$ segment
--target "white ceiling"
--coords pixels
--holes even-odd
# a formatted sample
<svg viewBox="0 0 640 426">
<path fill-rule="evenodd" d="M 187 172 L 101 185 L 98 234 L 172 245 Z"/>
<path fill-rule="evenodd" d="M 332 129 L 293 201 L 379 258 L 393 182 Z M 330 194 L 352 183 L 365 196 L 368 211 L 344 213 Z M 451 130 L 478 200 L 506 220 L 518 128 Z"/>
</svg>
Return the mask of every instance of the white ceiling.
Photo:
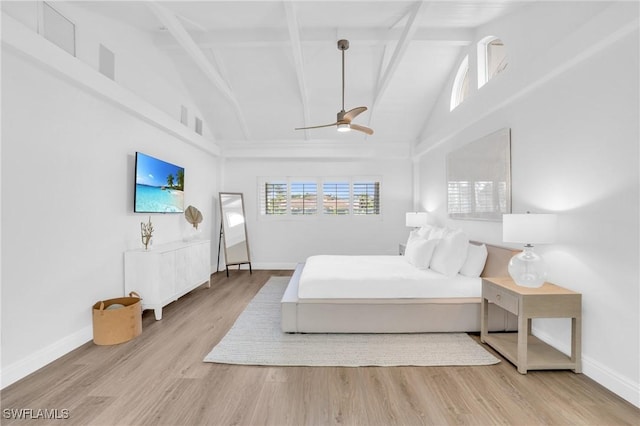
<svg viewBox="0 0 640 426">
<path fill-rule="evenodd" d="M 202 113 L 217 142 L 223 145 L 243 142 L 273 142 L 303 140 L 360 140 L 388 142 L 413 142 L 419 138 L 436 100 L 444 89 L 449 90 L 450 81 L 464 48 L 474 41 L 477 27 L 522 7 L 525 3 L 507 0 L 499 1 L 259 1 L 253 2 L 237 1 L 83 2 L 84 7 L 153 34 L 157 47 L 170 55 Z M 349 39 L 350 47 L 345 53 L 346 67 L 345 110 L 365 105 L 370 109 L 357 117 L 354 123 L 372 127 L 376 132 L 370 137 L 358 132 L 339 133 L 333 128 L 297 131 L 293 128 L 333 123 L 341 106 L 341 54 L 335 42 L 342 38 Z"/>
</svg>

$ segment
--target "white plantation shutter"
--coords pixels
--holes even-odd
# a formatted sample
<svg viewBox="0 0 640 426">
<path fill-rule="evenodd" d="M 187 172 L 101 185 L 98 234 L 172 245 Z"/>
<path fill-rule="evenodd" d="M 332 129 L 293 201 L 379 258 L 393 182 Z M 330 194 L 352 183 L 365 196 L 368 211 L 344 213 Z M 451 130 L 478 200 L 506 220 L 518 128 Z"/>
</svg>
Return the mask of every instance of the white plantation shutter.
<svg viewBox="0 0 640 426">
<path fill-rule="evenodd" d="M 353 182 L 353 189 L 352 210 L 354 215 L 380 215 L 380 182 Z"/>
<path fill-rule="evenodd" d="M 380 181 L 376 178 L 338 178 L 323 182 L 321 178 L 295 178 L 276 177 L 272 178 L 258 178 L 258 193 L 260 209 L 260 216 L 264 218 L 273 217 L 338 216 L 371 216 L 380 215 Z"/>
<path fill-rule="evenodd" d="M 261 213 L 265 215 L 286 215 L 287 213 L 288 194 L 286 182 L 264 182 L 261 189 L 262 190 L 261 199 Z"/>
<path fill-rule="evenodd" d="M 332 215 L 345 215 L 349 214 L 350 208 L 350 186 L 349 182 L 325 182 L 323 185 L 323 214 Z"/>
<path fill-rule="evenodd" d="M 318 186 L 316 182 L 292 182 L 290 190 L 290 209 L 292 215 L 313 215 L 317 214 L 318 208 Z"/>
</svg>

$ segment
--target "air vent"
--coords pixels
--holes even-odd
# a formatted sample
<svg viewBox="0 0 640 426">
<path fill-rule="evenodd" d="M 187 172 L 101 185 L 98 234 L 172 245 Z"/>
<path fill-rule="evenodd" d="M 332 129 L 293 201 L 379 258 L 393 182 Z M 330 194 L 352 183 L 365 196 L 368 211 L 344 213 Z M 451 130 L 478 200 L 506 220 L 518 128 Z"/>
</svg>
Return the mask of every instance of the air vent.
<svg viewBox="0 0 640 426">
<path fill-rule="evenodd" d="M 182 105 L 181 106 L 181 114 L 180 121 L 183 125 L 188 126 L 188 110 L 186 106 Z"/>
<path fill-rule="evenodd" d="M 75 57 L 75 24 L 69 20 L 48 4 L 43 2 L 43 35 L 45 38 Z"/>
<path fill-rule="evenodd" d="M 115 58 L 114 53 L 100 43 L 99 48 L 99 72 L 109 78 L 115 81 Z"/>
</svg>

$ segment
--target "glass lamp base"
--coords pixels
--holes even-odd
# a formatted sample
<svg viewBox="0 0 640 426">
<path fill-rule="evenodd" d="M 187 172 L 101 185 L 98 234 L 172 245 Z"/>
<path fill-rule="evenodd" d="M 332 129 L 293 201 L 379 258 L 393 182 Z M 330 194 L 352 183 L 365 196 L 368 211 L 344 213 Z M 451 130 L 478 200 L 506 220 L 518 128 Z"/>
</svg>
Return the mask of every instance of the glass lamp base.
<svg viewBox="0 0 640 426">
<path fill-rule="evenodd" d="M 525 246 L 524 251 L 512 257 L 509 263 L 508 268 L 509 274 L 517 285 L 525 287 L 537 288 L 543 285 L 547 276 L 547 269 L 542 257 L 533 252 L 533 246 Z"/>
</svg>

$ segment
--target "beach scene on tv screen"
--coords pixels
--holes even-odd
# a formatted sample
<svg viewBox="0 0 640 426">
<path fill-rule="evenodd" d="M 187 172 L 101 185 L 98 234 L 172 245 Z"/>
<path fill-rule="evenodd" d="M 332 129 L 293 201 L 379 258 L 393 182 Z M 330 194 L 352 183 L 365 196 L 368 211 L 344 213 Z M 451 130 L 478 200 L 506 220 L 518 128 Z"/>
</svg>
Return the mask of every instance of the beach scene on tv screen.
<svg viewBox="0 0 640 426">
<path fill-rule="evenodd" d="M 136 185 L 135 208 L 135 212 L 158 212 L 163 213 L 184 212 L 184 168 L 157 159 L 138 152 L 137 158 L 136 175 Z"/>
</svg>

